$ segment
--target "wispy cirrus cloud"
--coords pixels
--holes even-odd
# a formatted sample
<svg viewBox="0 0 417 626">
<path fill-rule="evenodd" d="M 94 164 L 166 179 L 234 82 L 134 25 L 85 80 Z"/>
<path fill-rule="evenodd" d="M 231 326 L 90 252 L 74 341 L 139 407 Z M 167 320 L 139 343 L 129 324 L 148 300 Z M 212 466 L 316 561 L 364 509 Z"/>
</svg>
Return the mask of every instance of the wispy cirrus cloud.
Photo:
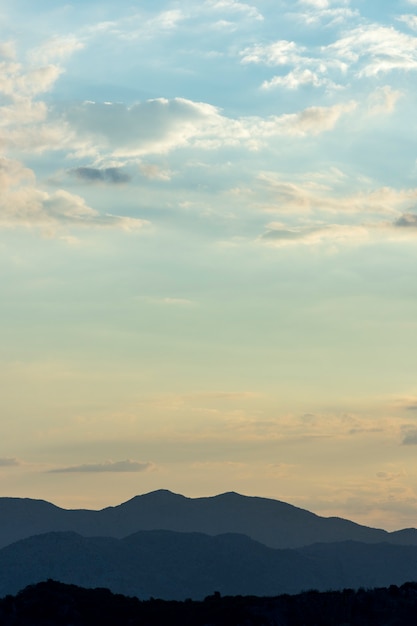
<svg viewBox="0 0 417 626">
<path fill-rule="evenodd" d="M 294 180 L 287 180 L 272 172 L 261 172 L 258 176 L 258 180 L 272 195 L 275 203 L 269 202 L 263 209 L 269 212 L 285 213 L 293 213 L 328 212 L 336 214 L 352 214 L 371 215 L 392 216 L 392 220 L 401 219 L 402 214 L 417 201 L 417 188 L 401 189 L 383 187 L 347 194 L 337 190 L 341 183 L 345 184 L 343 173 L 339 173 L 340 180 L 335 179 L 332 183 L 329 173 L 325 184 L 319 177 L 315 180 L 311 173 L 304 181 Z M 407 226 L 409 223 L 400 223 L 399 226 Z M 410 217 L 410 227 L 414 220 Z"/>
<path fill-rule="evenodd" d="M 56 468 L 47 471 L 47 473 L 137 473 L 144 472 L 152 468 L 152 464 L 148 462 L 142 462 L 130 460 L 125 460 L 123 461 L 108 461 L 101 463 L 90 463 L 72 466 Z"/>
<path fill-rule="evenodd" d="M 309 224 L 292 226 L 279 222 L 272 222 L 267 225 L 265 233 L 260 237 L 260 241 L 278 247 L 301 244 L 308 245 L 317 245 L 325 243 L 336 244 L 359 244 L 368 241 L 372 238 L 387 239 L 397 239 L 396 232 L 408 237 L 401 237 L 401 239 L 410 238 L 415 239 L 417 232 L 417 214 L 412 216 L 406 215 L 393 222 L 366 222 L 357 224 L 313 222 Z M 405 230 L 401 223 L 413 219 L 412 231 Z"/>
<path fill-rule="evenodd" d="M 126 41 L 135 41 L 139 39 L 147 39 L 165 35 L 169 35 L 172 31 L 176 30 L 182 21 L 186 19 L 187 15 L 180 9 L 169 9 L 160 12 L 153 17 L 147 17 L 140 13 L 123 20 L 113 31 L 120 38 Z"/>
<path fill-rule="evenodd" d="M 205 5 L 211 9 L 217 11 L 233 13 L 238 13 L 242 14 L 248 18 L 263 21 L 264 19 L 263 15 L 259 11 L 256 7 L 250 4 L 236 0 L 206 0 Z"/>
<path fill-rule="evenodd" d="M 356 77 L 363 78 L 385 74 L 394 70 L 408 71 L 417 69 L 417 38 L 406 33 L 400 32 L 392 26 L 384 26 L 377 24 L 366 24 L 355 28 L 333 43 L 323 48 L 324 55 L 334 55 L 348 64 Z"/>
<path fill-rule="evenodd" d="M 281 130 L 282 134 L 297 135 L 301 136 L 308 135 L 318 135 L 322 133 L 333 129 L 339 120 L 345 115 L 352 113 L 357 107 L 357 102 L 353 100 L 335 105 L 330 107 L 310 107 L 298 113 L 292 114 L 286 114 L 275 120 L 277 125 L 276 128 Z"/>
<path fill-rule="evenodd" d="M 47 64 L 51 62 L 63 61 L 78 51 L 82 50 L 85 46 L 85 42 L 78 38 L 72 35 L 67 35 L 65 36 L 55 36 L 43 42 L 37 47 L 31 51 L 29 55 L 32 62 L 36 64 Z"/>
<path fill-rule="evenodd" d="M 402 238 L 414 238 L 417 233 L 417 214 L 407 210 L 417 202 L 417 188 L 401 189 L 383 187 L 355 193 L 345 193 L 346 182 L 342 172 L 335 172 L 333 184 L 324 184 L 320 178 L 310 175 L 306 181 L 286 180 L 272 173 L 264 172 L 259 175 L 258 180 L 269 192 L 271 199 L 261 207 L 265 213 L 276 213 L 281 219 L 269 223 L 259 240 L 273 246 L 315 245 L 324 243 L 353 244 L 365 242 L 371 238 L 393 239 Z M 331 178 L 329 172 L 326 179 L 330 183 Z"/>
<path fill-rule="evenodd" d="M 91 24 L 85 27 L 82 32 L 86 41 L 94 40 L 95 38 L 104 36 L 115 38 L 127 43 L 131 42 L 134 43 L 140 40 L 144 42 L 151 40 L 157 37 L 169 36 L 188 17 L 187 13 L 178 8 L 167 8 L 153 14 L 141 10 L 133 12 L 129 11 L 126 16 L 122 14 L 118 19 L 112 19 Z"/>
<path fill-rule="evenodd" d="M 311 245 L 329 242 L 333 244 L 338 243 L 359 243 L 365 241 L 369 238 L 369 234 L 368 229 L 360 225 L 332 224 L 322 224 L 289 228 L 282 224 L 273 222 L 267 226 L 267 230 L 260 239 L 267 243 L 281 246 L 293 244 L 300 244 Z"/>
<path fill-rule="evenodd" d="M 14 467 L 19 466 L 22 464 L 21 463 L 17 458 L 13 457 L 0 457 L 0 468 L 3 467 Z"/>
<path fill-rule="evenodd" d="M 296 15 L 297 21 L 301 21 L 307 24 L 323 24 L 327 26 L 337 26 L 344 25 L 354 18 L 359 17 L 359 11 L 351 9 L 347 7 L 335 7 L 311 5 L 310 10 L 305 10 Z"/>
<path fill-rule="evenodd" d="M 294 64 L 302 61 L 305 62 L 304 52 L 307 51 L 305 47 L 298 44 L 294 41 L 283 40 L 279 40 L 268 44 L 258 44 L 248 47 L 241 51 L 240 55 L 242 64 L 263 64 L 274 67 L 274 66 Z"/>
<path fill-rule="evenodd" d="M 417 16 L 413 14 L 407 14 L 399 16 L 397 18 L 398 21 L 404 23 L 408 27 L 413 30 L 417 30 Z"/>
</svg>

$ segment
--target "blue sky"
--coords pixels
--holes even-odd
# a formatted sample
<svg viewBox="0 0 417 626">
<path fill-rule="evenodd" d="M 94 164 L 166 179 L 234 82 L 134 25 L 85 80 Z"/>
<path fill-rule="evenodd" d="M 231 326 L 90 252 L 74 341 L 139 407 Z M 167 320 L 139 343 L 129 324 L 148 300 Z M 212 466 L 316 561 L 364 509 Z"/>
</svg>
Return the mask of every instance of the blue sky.
<svg viewBox="0 0 417 626">
<path fill-rule="evenodd" d="M 338 515 L 391 529 L 417 524 L 416 262 L 417 224 L 416 139 L 417 1 L 372 3 L 352 0 L 152 2 L 109 3 L 92 0 L 64 3 L 19 1 L 1 5 L 0 86 L 0 240 L 2 419 L 0 443 L 0 488 L 2 495 L 41 497 L 67 507 L 102 507 L 159 487 L 194 496 L 233 491 L 282 499 L 325 515 Z"/>
</svg>

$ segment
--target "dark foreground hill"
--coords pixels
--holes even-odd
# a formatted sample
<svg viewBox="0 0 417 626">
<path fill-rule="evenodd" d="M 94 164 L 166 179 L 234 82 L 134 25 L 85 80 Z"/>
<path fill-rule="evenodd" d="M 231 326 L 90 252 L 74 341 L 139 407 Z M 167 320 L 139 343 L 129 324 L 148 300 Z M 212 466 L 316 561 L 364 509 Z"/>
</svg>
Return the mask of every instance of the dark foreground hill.
<svg viewBox="0 0 417 626">
<path fill-rule="evenodd" d="M 207 597 L 203 601 L 169 602 L 153 599 L 145 602 L 111 593 L 105 589 L 86 589 L 55 582 L 50 580 L 22 590 L 16 597 L 9 596 L 0 601 L 0 625 L 5 626 L 221 626 L 410 626 L 416 625 L 417 607 L 417 583 L 407 583 L 400 587 L 381 588 L 369 590 L 330 592 L 325 593 L 309 592 L 294 596 L 264 597 L 221 597 L 218 593 Z"/>
<path fill-rule="evenodd" d="M 287 550 L 271 549 L 243 535 L 229 534 L 214 537 L 197 533 L 175 533 L 171 531 L 142 531 L 123 539 L 107 538 L 86 538 L 74 533 L 52 533 L 32 537 L 15 543 L 0 550 L 0 596 L 16 593 L 25 586 L 51 578 L 67 583 L 88 587 L 106 587 L 114 592 L 145 599 L 156 597 L 170 600 L 201 599 L 217 590 L 223 595 L 275 595 L 283 593 L 295 594 L 307 589 L 321 590 L 398 585 L 410 580 L 417 580 L 417 547 L 351 542 L 312 545 L 301 549 Z"/>
<path fill-rule="evenodd" d="M 54 531 L 73 531 L 85 536 L 102 536 L 122 538 L 141 530 L 157 530 L 162 529 L 183 532 L 197 532 L 213 535 L 225 533 L 242 533 L 270 547 L 277 548 L 294 548 L 320 542 L 358 541 L 368 543 L 388 542 L 399 545 L 417 545 L 417 530 L 411 529 L 390 533 L 383 530 L 370 528 L 336 517 L 325 518 L 283 502 L 265 498 L 243 496 L 235 493 L 226 493 L 217 496 L 193 499 L 161 490 L 136 497 L 118 506 L 106 508 L 100 511 L 82 510 L 65 510 L 45 501 L 15 498 L 0 498 L 0 547 L 30 536 Z"/>
</svg>

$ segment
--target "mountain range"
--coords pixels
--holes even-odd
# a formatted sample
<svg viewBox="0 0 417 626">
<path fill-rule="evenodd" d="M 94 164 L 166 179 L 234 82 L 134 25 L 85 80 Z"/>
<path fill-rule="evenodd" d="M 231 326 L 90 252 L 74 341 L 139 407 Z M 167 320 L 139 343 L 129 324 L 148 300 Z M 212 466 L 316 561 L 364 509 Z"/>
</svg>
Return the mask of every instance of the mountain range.
<svg viewBox="0 0 417 626">
<path fill-rule="evenodd" d="M 359 525 L 340 518 L 325 518 L 282 502 L 230 493 L 212 497 L 191 499 L 162 490 L 136 497 L 123 504 L 98 511 L 62 509 L 44 501 L 14 498 L 0 498 L 0 596 L 15 593 L 27 585 L 50 579 L 87 587 L 106 587 L 115 592 L 142 598 L 157 597 L 167 599 L 201 599 L 215 591 L 228 595 L 274 595 L 314 589 L 320 590 L 397 585 L 417 579 L 417 530 L 409 529 L 392 533 Z"/>
<path fill-rule="evenodd" d="M 18 540 L 38 534 L 56 531 L 72 531 L 84 536 L 104 536 L 122 538 L 141 530 L 170 530 L 178 532 L 198 532 L 210 535 L 229 533 L 241 533 L 272 548 L 295 548 L 317 543 L 331 543 L 339 541 L 358 541 L 368 543 L 388 542 L 398 545 L 417 545 L 417 529 L 412 529 L 390 532 L 365 526 L 337 517 L 322 517 L 311 512 L 277 500 L 245 496 L 232 492 L 211 497 L 189 498 L 164 490 L 160 490 L 135 497 L 120 505 L 99 510 L 65 510 L 43 500 L 12 498 L 0 498 L 0 548 Z"/>
<path fill-rule="evenodd" d="M 402 584 L 417 579 L 417 547 L 386 544 L 366 544 L 358 542 L 339 542 L 332 544 L 316 544 L 304 548 L 282 550 L 269 548 L 243 535 L 231 534 L 212 536 L 196 533 L 178 533 L 171 531 L 141 531 L 123 539 L 99 537 L 89 538 L 70 532 L 47 533 L 16 542 L 0 550 L 0 597 L 17 592 L 28 585 L 51 579 L 88 588 L 109 588 L 112 592 L 146 599 L 153 597 L 169 600 L 201 599 L 217 591 L 223 595 L 244 595 L 273 596 L 285 593 L 294 594 L 311 589 L 322 591 L 364 587 L 368 588 Z"/>
</svg>

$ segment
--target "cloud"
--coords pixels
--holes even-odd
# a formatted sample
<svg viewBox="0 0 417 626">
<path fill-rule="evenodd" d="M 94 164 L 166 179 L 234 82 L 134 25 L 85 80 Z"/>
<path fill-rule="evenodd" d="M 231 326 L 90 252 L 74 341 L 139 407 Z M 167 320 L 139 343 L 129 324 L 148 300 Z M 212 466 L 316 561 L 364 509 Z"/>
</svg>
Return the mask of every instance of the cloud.
<svg viewBox="0 0 417 626">
<path fill-rule="evenodd" d="M 262 82 L 262 89 L 269 89 L 277 87 L 284 87 L 290 89 L 297 89 L 301 86 L 306 85 L 310 85 L 314 87 L 327 86 L 333 88 L 337 86 L 326 77 L 309 69 L 299 69 L 290 72 L 283 76 L 275 76 L 270 80 Z"/>
<path fill-rule="evenodd" d="M 357 105 L 356 101 L 352 101 L 342 104 L 338 104 L 331 107 L 311 107 L 295 114 L 288 114 L 281 116 L 280 121 L 282 129 L 287 133 L 291 135 L 317 135 L 325 131 L 331 130 L 342 116 L 352 112 L 356 109 Z"/>
<path fill-rule="evenodd" d="M 232 401 L 239 400 L 237 401 L 252 399 L 257 399 L 262 395 L 257 392 L 247 391 L 215 391 L 213 392 L 198 392 L 190 394 L 186 396 L 181 396 L 184 398 L 189 398 L 193 399 L 197 398 L 209 400 L 223 400 Z"/>
<path fill-rule="evenodd" d="M 417 396 L 411 394 L 406 396 L 397 398 L 396 397 L 392 404 L 394 410 L 398 410 L 398 409 L 406 411 L 411 411 L 409 412 L 417 411 Z"/>
<path fill-rule="evenodd" d="M 168 9 L 151 16 L 142 11 L 134 13 L 129 12 L 128 17 L 123 17 L 118 20 L 100 22 L 87 28 L 86 31 L 90 37 L 107 35 L 115 37 L 125 42 L 141 42 L 161 36 L 168 35 L 177 28 L 180 23 L 187 18 L 187 14 L 180 9 Z"/>
<path fill-rule="evenodd" d="M 169 32 L 177 28 L 178 24 L 185 19 L 186 15 L 179 9 L 172 9 L 164 11 L 149 19 L 145 20 L 144 21 L 143 16 L 138 16 L 141 25 L 137 31 L 127 32 L 121 37 L 125 38 L 136 38 L 143 35 L 146 37 L 155 36 L 159 33 Z M 127 24 L 131 23 L 130 19 Z"/>
<path fill-rule="evenodd" d="M 382 433 L 385 431 L 381 428 L 354 428 L 349 431 L 350 436 L 351 435 L 368 434 L 378 433 Z"/>
<path fill-rule="evenodd" d="M 319 22 L 323 23 L 327 26 L 333 26 L 346 23 L 350 19 L 359 15 L 359 11 L 349 7 L 351 0 L 298 0 L 297 5 L 302 9 L 292 14 L 298 22 L 303 24 L 314 25 Z"/>
<path fill-rule="evenodd" d="M 389 86 L 385 86 L 380 88 L 379 88 L 370 95 L 369 100 L 369 114 L 374 115 L 391 113 L 394 111 L 397 101 L 403 96 L 403 92 L 393 89 Z"/>
<path fill-rule="evenodd" d="M 246 130 L 254 140 L 257 138 L 264 138 L 282 135 L 298 136 L 317 135 L 333 129 L 342 116 L 351 113 L 356 109 L 357 104 L 354 100 L 350 102 L 339 104 L 329 107 L 316 106 L 307 108 L 297 113 L 285 114 L 278 116 L 271 116 L 263 120 L 255 118 L 242 119 L 242 129 Z"/>
<path fill-rule="evenodd" d="M 138 166 L 140 173 L 146 178 L 150 180 L 170 181 L 174 173 L 171 170 L 162 168 L 156 164 L 144 163 L 140 163 Z"/>
<path fill-rule="evenodd" d="M 184 4 L 181 8 L 168 9 L 152 15 L 145 11 L 130 12 L 125 16 L 117 20 L 111 20 L 100 22 L 85 29 L 89 37 L 101 36 L 105 35 L 115 37 L 125 42 L 143 43 L 150 39 L 168 36 L 177 30 L 182 23 L 188 20 L 193 20 L 193 26 L 202 22 L 205 29 L 210 28 L 222 28 L 235 29 L 236 24 L 227 19 L 218 20 L 214 23 L 210 23 L 210 18 L 213 13 L 232 18 L 238 16 L 245 20 L 263 21 L 263 16 L 257 8 L 250 4 L 236 0 L 206 0 L 201 3 Z"/>
<path fill-rule="evenodd" d="M 397 473 L 392 472 L 380 471 L 381 472 L 377 472 L 377 476 L 380 480 L 384 481 L 389 482 L 400 479 L 404 477 L 404 473 L 402 472 L 395 472 Z"/>
<path fill-rule="evenodd" d="M 262 235 L 261 240 L 271 244 L 279 246 L 293 244 L 319 244 L 328 241 L 334 243 L 345 242 L 343 243 L 351 242 L 356 243 L 369 239 L 368 231 L 365 227 L 358 225 L 328 224 L 320 226 L 299 227 L 290 229 L 286 228 L 279 224 L 270 223 L 266 233 Z"/>
<path fill-rule="evenodd" d="M 128 182 L 128 174 L 116 165 L 118 160 L 137 159 L 149 154 L 165 154 L 180 147 L 195 147 L 201 149 L 217 149 L 223 146 L 241 146 L 258 150 L 268 137 L 279 135 L 315 135 L 333 128 L 338 119 L 355 108 L 355 103 L 351 102 L 330 107 L 311 107 L 297 113 L 263 118 L 255 116 L 232 118 L 225 116 L 219 108 L 205 102 L 197 102 L 183 98 L 156 98 L 126 106 L 120 103 L 85 102 L 68 106 L 63 105 L 52 107 L 37 99 L 40 94 L 51 89 L 62 71 L 61 66 L 52 64 L 26 69 L 16 61 L 8 59 L 0 63 L 0 90 L 4 97 L 4 104 L 0 108 L 0 142 L 4 149 L 41 153 L 47 150 L 65 150 L 71 158 L 95 158 L 97 163 L 110 158 L 115 165 L 111 167 L 79 167 L 71 170 L 80 180 L 113 184 Z M 267 46 L 248 48 L 243 55 L 243 62 L 261 62 L 275 64 L 299 61 L 301 50 L 295 43 L 283 40 Z M 76 37 L 52 38 L 32 52 L 32 58 L 38 62 L 55 58 L 61 59 L 81 48 L 82 44 Z M 281 84 L 294 88 L 302 84 L 332 84 L 326 77 L 320 75 L 321 70 L 306 69 L 301 72 L 294 72 L 285 77 L 275 77 L 266 87 Z M 163 180 L 170 180 L 171 172 L 157 169 L 153 166 L 139 165 L 145 177 Z M 211 6 L 249 12 L 249 6 L 232 0 L 224 0 Z M 13 54 L 6 47 L 4 53 Z"/>
<path fill-rule="evenodd" d="M 95 463 L 87 464 L 83 464 L 76 466 L 70 466 L 68 467 L 51 469 L 46 473 L 109 473 L 107 472 L 116 473 L 136 473 L 148 471 L 152 466 L 152 464 L 148 462 L 141 462 L 129 460 L 115 462 L 111 461 L 107 461 L 103 463 L 93 464 Z"/>
<path fill-rule="evenodd" d="M 253 116 L 230 118 L 223 115 L 219 108 L 207 103 L 178 98 L 170 100 L 159 98 L 128 106 L 115 103 L 103 103 L 87 102 L 71 108 L 66 112 L 65 117 L 71 131 L 80 143 L 84 140 L 84 150 L 96 153 L 97 158 L 103 154 L 114 159 L 132 159 L 152 154 L 165 154 L 175 149 L 188 147 L 208 150 L 221 148 L 223 146 L 242 146 L 256 150 L 266 138 L 282 135 L 316 135 L 332 129 L 341 117 L 354 111 L 357 105 L 352 101 L 328 107 L 311 107 L 296 113 L 264 118 Z"/>
<path fill-rule="evenodd" d="M 306 49 L 293 41 L 283 40 L 279 40 L 275 42 L 267 45 L 261 44 L 246 48 L 240 53 L 241 57 L 241 62 L 244 64 L 254 63 L 255 64 L 264 64 L 270 66 L 275 66 L 293 64 L 298 62 L 304 60 L 302 54 Z"/>
<path fill-rule="evenodd" d="M 160 30 L 170 30 L 176 27 L 185 17 L 184 13 L 179 9 L 173 9 L 164 11 L 159 14 L 154 18 L 150 20 L 148 25 L 156 27 Z"/>
<path fill-rule="evenodd" d="M 58 116 L 51 116 L 49 107 L 42 101 L 38 97 L 52 88 L 62 72 L 62 68 L 57 65 L 50 64 L 39 67 L 33 65 L 26 67 L 14 60 L 8 59 L 0 63 L 0 144 L 3 150 L 17 150 L 25 152 L 41 152 L 46 149 L 61 150 L 68 148 L 69 144 L 74 144 L 74 137 L 64 120 Z"/>
<path fill-rule="evenodd" d="M 347 66 L 345 62 L 330 56 L 326 58 L 322 51 L 316 50 L 315 56 L 311 56 L 314 50 L 310 50 L 310 55 L 306 55 L 306 48 L 293 41 L 279 40 L 269 44 L 259 44 L 246 48 L 240 53 L 242 63 L 246 64 L 251 63 L 265 65 L 271 67 L 280 67 L 293 66 L 293 69 L 286 73 L 264 81 L 261 86 L 262 89 L 269 89 L 279 87 L 295 89 L 303 85 L 310 85 L 317 88 L 324 86 L 328 89 L 341 88 L 335 81 L 330 78 L 330 72 L 344 73 Z"/>
<path fill-rule="evenodd" d="M 75 52 L 84 48 L 85 44 L 74 36 L 64 36 L 66 37 L 55 36 L 46 41 L 36 48 L 30 53 L 30 57 L 33 62 L 37 64 L 47 64 L 53 61 L 58 61 L 66 59 Z"/>
<path fill-rule="evenodd" d="M 32 97 L 48 91 L 56 81 L 62 72 L 62 68 L 52 64 L 40 67 L 31 67 L 26 71 L 21 64 L 14 61 L 4 61 L 0 63 L 0 91 L 3 95 L 11 97 L 15 102 L 21 98 L 26 97 Z"/>
<path fill-rule="evenodd" d="M 417 228 L 417 214 L 407 213 L 405 213 L 394 222 L 394 226 L 398 228 L 414 229 Z"/>
<path fill-rule="evenodd" d="M 329 4 L 329 0 L 299 0 L 299 4 L 313 7 L 319 9 L 328 8 Z"/>
<path fill-rule="evenodd" d="M 40 227 L 50 232 L 60 228 L 69 226 L 84 227 L 120 228 L 126 230 L 135 230 L 143 227 L 149 223 L 140 219 L 101 213 L 90 207 L 81 196 L 59 189 L 52 194 L 38 187 L 33 171 L 25 167 L 18 161 L 4 158 L 0 158 L 0 226 L 7 227 L 23 226 L 28 227 Z"/>
<path fill-rule="evenodd" d="M 19 460 L 15 458 L 3 457 L 4 458 L 0 458 L 0 467 L 13 467 L 21 465 L 20 461 Z"/>
<path fill-rule="evenodd" d="M 14 43 L 10 41 L 11 42 L 4 42 L 0 43 L 0 59 L 6 59 L 8 60 L 15 59 L 16 55 L 16 51 Z"/>
<path fill-rule="evenodd" d="M 265 186 L 272 196 L 272 201 L 263 208 L 266 212 L 289 213 L 326 212 L 344 214 L 364 214 L 397 216 L 417 201 L 417 188 L 405 189 L 397 189 L 386 187 L 344 195 L 337 191 L 337 182 L 331 187 L 332 180 L 326 175 L 326 185 L 319 182 L 310 174 L 303 177 L 307 182 L 290 181 L 283 179 L 272 172 L 261 172 L 258 176 L 259 182 Z M 414 226 L 413 215 L 403 215 L 393 224 L 399 227 Z"/>
<path fill-rule="evenodd" d="M 365 24 L 346 31 L 345 35 L 332 43 L 321 46 L 312 46 L 308 49 L 294 41 L 280 40 L 266 44 L 258 44 L 245 48 L 240 54 L 242 63 L 262 64 L 271 67 L 291 67 L 290 71 L 285 74 L 266 79 L 262 84 L 263 90 L 278 87 L 294 89 L 302 85 L 332 89 L 342 86 L 349 71 L 356 79 L 376 76 L 396 70 L 408 71 L 417 69 L 417 38 L 413 36 L 399 31 L 392 27 L 375 24 Z M 314 21 L 317 17 L 332 13 L 334 20 L 338 11 L 344 19 L 349 13 L 350 9 L 325 9 L 326 3 L 309 2 L 314 9 L 310 16 L 304 16 L 307 21 Z M 398 18 L 412 28 L 417 28 L 417 18 L 413 16 L 403 16 Z"/>
<path fill-rule="evenodd" d="M 275 246 L 285 246 L 303 244 L 313 245 L 327 242 L 338 243 L 358 243 L 377 238 L 394 239 L 408 237 L 414 239 L 417 234 L 417 215 L 404 210 L 417 202 L 417 189 L 395 189 L 387 187 L 346 195 L 338 189 L 339 183 L 345 191 L 347 181 L 336 174 L 331 187 L 331 178 L 327 176 L 326 185 L 320 182 L 320 178 L 311 174 L 305 175 L 306 182 L 291 181 L 283 180 L 273 173 L 263 172 L 258 177 L 259 182 L 265 186 L 271 197 L 270 201 L 257 206 L 266 213 L 275 213 L 281 217 L 284 213 L 292 219 L 285 222 L 275 221 L 268 224 L 266 230 L 258 239 L 264 243 Z M 360 223 L 351 221 L 354 215 L 360 216 Z M 330 222 L 327 217 L 326 212 L 335 216 Z M 293 219 L 297 216 L 298 222 Z M 306 220 L 309 213 L 310 219 Z"/>
<path fill-rule="evenodd" d="M 397 20 L 406 24 L 409 28 L 413 30 L 417 30 L 417 17 L 416 15 L 412 15 L 406 14 L 408 15 L 402 15 L 397 18 Z"/>
<path fill-rule="evenodd" d="M 70 173 L 82 181 L 94 183 L 101 182 L 112 184 L 123 184 L 131 181 L 132 177 L 128 174 L 120 167 L 97 168 L 89 167 L 79 167 L 69 171 Z"/>
<path fill-rule="evenodd" d="M 211 8 L 217 11 L 231 12 L 235 12 L 243 14 L 247 17 L 253 19 L 260 21 L 264 20 L 263 15 L 259 12 L 257 8 L 253 6 L 246 3 L 240 2 L 237 0 L 206 0 L 206 5 Z"/>
<path fill-rule="evenodd" d="M 191 139 L 218 122 L 220 115 L 217 108 L 209 104 L 195 102 L 181 98 L 170 100 L 159 98 L 128 106 L 122 104 L 86 102 L 69 109 L 64 116 L 77 134 L 87 137 L 92 146 L 96 145 L 98 150 L 109 152 L 116 157 L 138 156 L 153 153 L 165 153 L 174 148 L 187 145 Z"/>
<path fill-rule="evenodd" d="M 407 431 L 403 439 L 402 444 L 403 445 L 417 445 L 417 429 L 412 429 L 412 430 Z"/>
<path fill-rule="evenodd" d="M 320 6 L 314 5 L 310 11 L 307 11 L 297 15 L 298 20 L 308 24 L 314 24 L 318 22 L 327 22 L 327 26 L 333 26 L 343 24 L 355 17 L 359 16 L 359 11 L 348 8 L 326 8 L 324 5 Z"/>
<path fill-rule="evenodd" d="M 355 76 L 361 77 L 370 77 L 396 70 L 417 70 L 417 38 L 399 31 L 392 27 L 381 26 L 376 24 L 367 24 L 353 29 L 345 36 L 334 43 L 322 48 L 326 55 L 335 55 L 354 67 Z"/>
</svg>

